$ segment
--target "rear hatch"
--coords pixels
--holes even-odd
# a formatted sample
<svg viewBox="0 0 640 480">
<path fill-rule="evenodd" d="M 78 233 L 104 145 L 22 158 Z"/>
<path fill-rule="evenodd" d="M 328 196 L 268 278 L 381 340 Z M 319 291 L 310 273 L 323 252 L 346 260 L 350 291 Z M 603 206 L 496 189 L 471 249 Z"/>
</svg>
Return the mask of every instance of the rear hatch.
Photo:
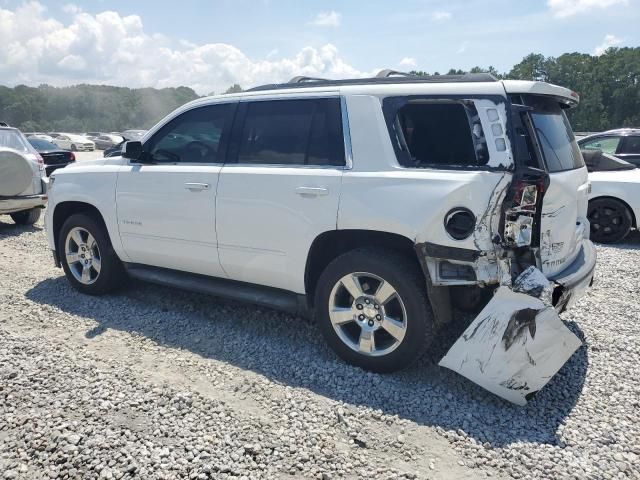
<svg viewBox="0 0 640 480">
<path fill-rule="evenodd" d="M 549 181 L 543 193 L 540 218 L 539 245 L 540 269 L 549 278 L 553 278 L 568 266 L 579 254 L 583 239 L 588 237 L 589 229 L 587 219 L 588 195 L 588 172 L 565 112 L 568 105 L 563 98 L 547 95 L 524 94 L 511 97 L 513 102 L 527 107 L 524 114 L 526 123 L 532 140 L 529 145 L 534 151 L 531 156 L 535 167 L 545 171 L 548 175 Z"/>
<path fill-rule="evenodd" d="M 529 112 L 535 133 L 538 148 L 550 180 L 549 186 L 543 197 L 540 231 L 540 255 L 543 273 L 551 279 L 569 265 L 579 254 L 583 239 L 588 237 L 589 229 L 587 219 L 588 197 L 588 173 L 569 122 L 561 105 L 556 99 L 539 96 L 531 96 L 524 101 L 534 109 Z"/>
</svg>

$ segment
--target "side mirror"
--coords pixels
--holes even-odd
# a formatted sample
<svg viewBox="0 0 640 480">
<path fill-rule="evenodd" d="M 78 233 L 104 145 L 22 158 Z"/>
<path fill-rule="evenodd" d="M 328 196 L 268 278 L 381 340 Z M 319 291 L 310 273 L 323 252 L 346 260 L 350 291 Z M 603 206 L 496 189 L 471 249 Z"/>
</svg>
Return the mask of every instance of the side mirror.
<svg viewBox="0 0 640 480">
<path fill-rule="evenodd" d="M 139 160 L 143 152 L 142 147 L 142 143 L 139 141 L 127 141 L 124 146 L 123 151 L 123 157 L 133 160 Z"/>
</svg>

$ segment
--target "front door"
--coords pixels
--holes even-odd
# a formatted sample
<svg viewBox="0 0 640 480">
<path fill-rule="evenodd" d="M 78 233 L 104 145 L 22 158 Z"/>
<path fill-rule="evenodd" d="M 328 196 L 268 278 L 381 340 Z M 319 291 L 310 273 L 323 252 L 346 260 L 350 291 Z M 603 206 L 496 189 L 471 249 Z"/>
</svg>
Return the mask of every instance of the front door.
<svg viewBox="0 0 640 480">
<path fill-rule="evenodd" d="M 194 108 L 177 116 L 160 129 L 144 144 L 141 162 L 133 160 L 121 168 L 118 177 L 116 196 L 119 231 L 124 249 L 131 262 L 215 276 L 224 276 L 218 257 L 215 224 L 215 206 L 216 188 L 225 153 L 225 145 L 235 104 L 220 104 Z"/>
<path fill-rule="evenodd" d="M 229 278 L 304 293 L 304 276 L 307 254 L 314 239 L 323 232 L 335 230 L 343 169 L 345 164 L 344 140 L 342 135 L 340 98 L 287 99 L 253 101 L 240 104 L 235 123 L 229 163 L 223 167 L 219 181 L 216 218 L 221 263 Z"/>
</svg>

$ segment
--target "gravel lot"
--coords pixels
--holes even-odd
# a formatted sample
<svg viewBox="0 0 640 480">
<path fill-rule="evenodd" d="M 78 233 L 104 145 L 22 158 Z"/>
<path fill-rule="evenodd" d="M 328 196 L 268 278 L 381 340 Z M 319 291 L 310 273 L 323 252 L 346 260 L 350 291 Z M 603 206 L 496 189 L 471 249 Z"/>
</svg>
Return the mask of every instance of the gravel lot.
<svg viewBox="0 0 640 480">
<path fill-rule="evenodd" d="M 640 478 L 640 388 L 638 343 L 640 328 L 640 234 L 636 231 L 623 246 L 598 248 L 599 262 L 595 288 L 563 319 L 586 342 L 544 390 L 525 408 L 510 405 L 451 372 L 428 364 L 428 358 L 398 375 L 373 375 L 343 364 L 326 348 L 315 326 L 285 314 L 150 285 L 129 283 L 120 294 L 99 298 L 85 297 L 71 289 L 59 270 L 53 267 L 41 224 L 27 229 L 14 226 L 8 217 L 0 217 L 0 478 L 320 478 L 510 478 L 557 479 Z"/>
</svg>

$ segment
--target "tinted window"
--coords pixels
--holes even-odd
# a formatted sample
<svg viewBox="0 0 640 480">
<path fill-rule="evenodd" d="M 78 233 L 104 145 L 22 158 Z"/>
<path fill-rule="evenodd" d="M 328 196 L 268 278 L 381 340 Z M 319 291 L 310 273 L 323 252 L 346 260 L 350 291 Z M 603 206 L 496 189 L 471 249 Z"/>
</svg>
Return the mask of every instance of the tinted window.
<svg viewBox="0 0 640 480">
<path fill-rule="evenodd" d="M 341 125 L 340 100 L 335 99 L 281 100 L 254 102 L 247 104 L 246 116 L 240 134 L 238 162 L 248 164 L 309 165 L 327 165 L 340 166 L 345 164 L 344 155 L 344 144 Z"/>
<path fill-rule="evenodd" d="M 621 151 L 620 153 L 631 154 L 640 154 L 640 136 L 627 136 L 624 140 Z"/>
<path fill-rule="evenodd" d="M 30 138 L 29 141 L 33 147 L 34 146 L 37 150 L 57 150 L 58 148 L 57 146 L 45 140 L 40 139 L 36 138 Z"/>
<path fill-rule="evenodd" d="M 225 158 L 219 158 L 221 140 L 224 129 L 228 125 L 230 114 L 234 105 L 229 104 L 200 107 L 186 112 L 180 115 L 159 130 L 145 145 L 145 151 L 152 161 L 173 163 L 177 162 L 186 163 L 221 163 Z"/>
<path fill-rule="evenodd" d="M 531 117 L 538 141 L 541 147 L 546 165 L 549 172 L 558 172 L 583 167 L 584 163 L 580 150 L 576 142 L 573 132 L 564 112 L 555 100 L 532 97 L 527 98 L 527 104 L 532 105 Z"/>
<path fill-rule="evenodd" d="M 439 102 L 419 100 L 411 100 L 400 107 L 395 116 L 391 130 L 396 142 L 396 150 L 399 154 L 399 161 L 403 166 L 416 168 L 433 167 L 439 168 L 479 166 L 487 164 L 489 158 L 483 131 L 475 108 L 472 102 Z"/>
<path fill-rule="evenodd" d="M 581 148 L 585 150 L 601 150 L 605 153 L 610 154 L 615 154 L 620 142 L 620 137 L 600 137 L 585 142 L 581 144 Z"/>
</svg>

